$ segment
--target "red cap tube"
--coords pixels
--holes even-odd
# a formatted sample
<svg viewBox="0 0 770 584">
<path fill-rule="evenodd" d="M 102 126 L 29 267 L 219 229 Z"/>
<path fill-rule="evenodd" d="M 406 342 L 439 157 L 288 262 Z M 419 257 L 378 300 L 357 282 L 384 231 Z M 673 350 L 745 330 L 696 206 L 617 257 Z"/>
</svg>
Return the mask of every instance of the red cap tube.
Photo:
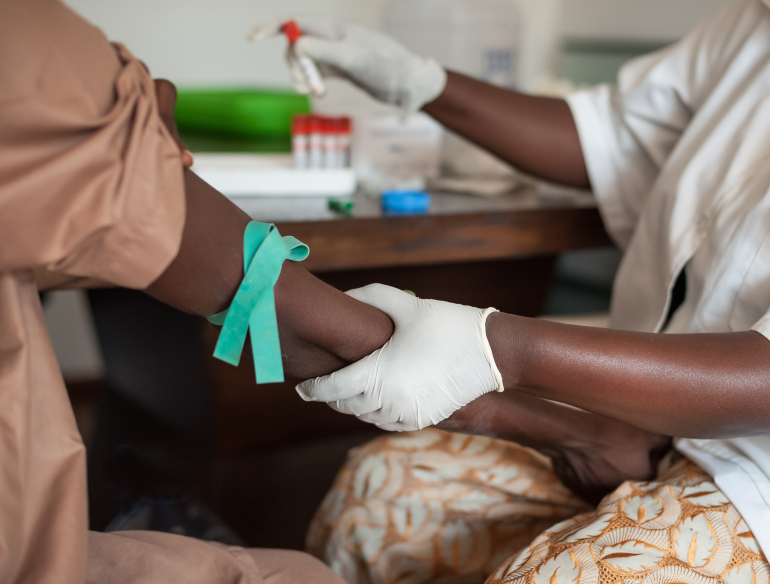
<svg viewBox="0 0 770 584">
<path fill-rule="evenodd" d="M 321 117 L 316 115 L 311 115 L 308 122 L 309 134 L 321 134 L 323 130 L 323 121 Z"/>
<path fill-rule="evenodd" d="M 309 116 L 305 115 L 294 115 L 292 122 L 292 133 L 295 135 L 301 135 L 309 133 Z"/>
<path fill-rule="evenodd" d="M 297 24 L 294 20 L 290 20 L 285 23 L 281 26 L 281 30 L 286 36 L 288 40 L 290 45 L 294 45 L 300 37 L 301 39 L 302 34 Z"/>
</svg>

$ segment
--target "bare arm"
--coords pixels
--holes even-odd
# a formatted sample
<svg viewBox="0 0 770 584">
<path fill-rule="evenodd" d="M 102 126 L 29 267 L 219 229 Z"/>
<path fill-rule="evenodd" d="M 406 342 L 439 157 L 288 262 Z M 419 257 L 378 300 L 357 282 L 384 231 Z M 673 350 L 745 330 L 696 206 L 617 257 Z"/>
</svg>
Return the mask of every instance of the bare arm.
<svg viewBox="0 0 770 584">
<path fill-rule="evenodd" d="M 422 109 L 443 125 L 496 155 L 519 169 L 544 179 L 578 187 L 589 187 L 589 181 L 576 126 L 569 107 L 564 100 L 530 96 L 501 88 L 449 71 L 446 88 L 437 99 Z"/>
<path fill-rule="evenodd" d="M 758 435 L 770 432 L 770 343 L 760 334 L 753 332 L 715 334 L 673 335 L 636 333 L 571 326 L 498 313 L 489 318 L 487 330 L 491 346 L 506 387 L 511 390 L 572 405 L 656 433 L 679 437 L 714 438 Z"/>
<path fill-rule="evenodd" d="M 283 354 L 287 374 L 304 378 L 327 374 L 376 350 L 388 340 L 392 333 L 392 322 L 384 313 L 355 300 L 323 283 L 294 262 L 286 262 L 275 289 L 276 307 Z M 188 170 L 186 176 L 187 218 L 179 253 L 170 266 L 147 290 L 150 295 L 170 305 L 193 314 L 209 316 L 228 308 L 243 277 L 243 235 L 250 218 L 225 197 Z"/>
<path fill-rule="evenodd" d="M 275 288 L 276 308 L 286 374 L 305 379 L 329 373 L 361 358 L 381 347 L 392 336 L 393 326 L 390 318 L 378 310 L 356 301 L 312 276 L 300 265 L 290 261 L 285 263 Z M 251 218 L 229 200 L 190 171 L 185 169 L 186 201 L 187 205 L 186 222 L 178 255 L 166 270 L 147 290 L 150 295 L 183 311 L 203 316 L 209 316 L 228 308 L 243 277 L 243 234 Z M 173 114 L 175 90 L 169 82 L 156 82 L 161 114 L 172 133 L 177 138 Z"/>
</svg>

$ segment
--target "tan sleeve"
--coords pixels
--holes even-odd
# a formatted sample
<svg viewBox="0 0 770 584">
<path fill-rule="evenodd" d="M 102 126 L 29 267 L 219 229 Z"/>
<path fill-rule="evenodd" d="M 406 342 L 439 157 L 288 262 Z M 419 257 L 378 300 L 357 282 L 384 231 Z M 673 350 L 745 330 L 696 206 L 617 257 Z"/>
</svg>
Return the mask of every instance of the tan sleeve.
<svg viewBox="0 0 770 584">
<path fill-rule="evenodd" d="M 45 266 L 52 270 L 104 280 L 127 287 L 144 288 L 162 273 L 178 252 L 184 221 L 184 186 L 180 152 L 159 117 L 153 82 L 145 68 L 121 45 L 110 45 L 104 35 L 56 0 L 3 0 L 0 4 L 0 204 L 0 271 Z"/>
</svg>

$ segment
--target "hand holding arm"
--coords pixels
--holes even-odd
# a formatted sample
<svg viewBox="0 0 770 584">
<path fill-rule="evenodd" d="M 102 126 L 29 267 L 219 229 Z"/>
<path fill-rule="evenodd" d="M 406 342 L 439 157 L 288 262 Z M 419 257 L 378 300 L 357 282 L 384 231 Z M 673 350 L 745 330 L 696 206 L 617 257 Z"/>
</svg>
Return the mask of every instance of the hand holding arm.
<svg viewBox="0 0 770 584">
<path fill-rule="evenodd" d="M 490 311 L 438 301 L 419 299 L 399 290 L 378 283 L 347 293 L 352 297 L 380 309 L 391 317 L 395 325 L 393 337 L 385 346 L 357 363 L 327 377 L 304 382 L 296 388 L 304 400 L 326 402 L 337 411 L 355 415 L 384 429 L 401 431 L 414 430 L 437 424 L 480 396 L 500 388 L 502 382 L 485 341 L 484 325 Z"/>
<path fill-rule="evenodd" d="M 506 390 L 568 404 L 649 432 L 678 437 L 719 438 L 756 435 L 770 433 L 770 408 L 767 398 L 770 381 L 770 342 L 756 332 L 680 335 L 637 333 L 572 326 L 504 314 L 491 314 L 485 331 L 493 356 L 487 368 L 499 367 Z M 443 326 L 440 318 L 434 318 L 433 302 L 424 302 L 411 307 L 405 304 L 376 302 L 397 323 L 393 338 L 380 353 L 324 379 L 308 382 L 299 387 L 307 397 L 335 403 L 334 408 L 360 415 L 363 411 L 353 408 L 356 392 L 376 398 L 377 408 L 361 418 L 387 428 L 398 428 L 401 403 L 416 402 L 432 415 L 420 418 L 417 427 L 438 423 L 465 404 L 456 399 L 454 411 L 439 389 L 446 378 L 458 380 L 458 393 L 464 397 L 481 396 L 495 388 L 490 375 L 481 375 L 480 359 L 474 355 L 483 355 L 484 335 L 460 326 Z M 364 302 L 372 302 L 371 295 L 357 294 Z M 397 360 L 380 358 L 386 354 L 399 355 Z M 350 377 L 355 368 L 357 377 Z"/>
</svg>

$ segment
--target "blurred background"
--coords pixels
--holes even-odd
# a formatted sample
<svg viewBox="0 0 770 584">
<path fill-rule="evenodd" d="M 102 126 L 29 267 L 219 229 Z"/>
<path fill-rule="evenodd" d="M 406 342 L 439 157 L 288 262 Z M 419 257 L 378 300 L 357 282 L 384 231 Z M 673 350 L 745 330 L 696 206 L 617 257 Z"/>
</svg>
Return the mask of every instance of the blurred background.
<svg viewBox="0 0 770 584">
<path fill-rule="evenodd" d="M 386 187 L 430 188 L 431 180 L 446 176 L 472 179 L 485 188 L 505 180 L 506 189 L 491 202 L 479 203 L 456 199 L 434 200 L 435 209 L 474 209 L 474 213 L 512 212 L 511 200 L 532 185 L 528 178 L 483 155 L 420 116 L 410 118 L 374 102 L 343 81 L 328 81 L 328 94 L 321 99 L 295 101 L 284 59 L 286 41 L 282 38 L 256 43 L 245 41 L 252 24 L 300 15 L 318 15 L 352 21 L 390 33 L 415 50 L 433 55 L 446 66 L 506 86 L 557 96 L 574 88 L 613 81 L 620 66 L 629 59 L 673 43 L 723 4 L 725 0 L 337 0 L 132 0 L 66 0 L 68 5 L 144 61 L 154 76 L 168 78 L 180 88 L 180 125 L 197 152 L 238 151 L 244 137 L 202 136 L 195 120 L 218 112 L 190 115 L 188 127 L 181 123 L 181 115 L 195 109 L 196 92 L 267 92 L 293 105 L 277 136 L 250 138 L 253 149 L 274 153 L 277 165 L 286 164 L 291 151 L 291 114 L 310 112 L 353 119 L 352 172 L 360 191 L 378 192 Z M 231 371 L 209 361 L 216 334 L 195 319 L 176 314 L 132 291 L 112 290 L 91 292 L 57 292 L 45 296 L 46 317 L 89 454 L 92 529 L 152 528 L 253 545 L 301 548 L 307 523 L 349 448 L 374 435 L 371 429 L 298 401 L 289 384 L 274 387 L 254 386 L 248 364 Z M 418 295 L 443 294 L 456 301 L 476 302 L 473 289 L 460 293 L 460 280 L 475 280 L 478 287 L 529 286 L 538 299 L 502 307 L 532 316 L 585 315 L 601 323 L 609 307 L 611 286 L 620 255 L 603 237 L 603 246 L 515 259 L 519 263 L 465 266 L 435 262 L 420 272 L 355 270 L 317 269 L 327 281 L 342 288 L 379 278 L 415 288 Z M 305 216 L 270 197 L 269 220 L 334 220 L 325 203 L 303 203 Z M 414 157 L 415 148 L 428 153 L 422 168 L 403 171 L 404 158 Z M 360 218 L 377 215 L 368 198 L 355 199 Z M 503 281 L 484 279 L 504 268 L 519 276 Z M 419 287 L 426 278 L 444 284 L 441 292 Z M 543 207 L 543 197 L 536 198 L 520 208 Z M 254 203 L 255 216 L 269 204 L 261 199 Z M 568 193 L 569 206 L 585 200 Z"/>
</svg>

